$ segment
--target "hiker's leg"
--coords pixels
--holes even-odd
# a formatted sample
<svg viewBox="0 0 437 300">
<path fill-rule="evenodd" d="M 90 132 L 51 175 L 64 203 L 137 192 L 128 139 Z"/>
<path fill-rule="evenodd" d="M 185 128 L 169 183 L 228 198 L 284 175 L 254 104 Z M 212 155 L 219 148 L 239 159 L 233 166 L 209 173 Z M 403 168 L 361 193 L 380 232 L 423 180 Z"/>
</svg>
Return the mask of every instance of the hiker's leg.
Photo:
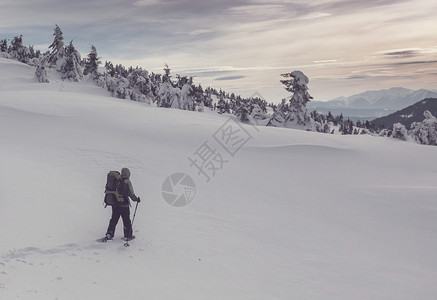
<svg viewBox="0 0 437 300">
<path fill-rule="evenodd" d="M 115 229 L 121 214 L 120 207 L 116 206 L 112 206 L 112 214 L 107 231 L 107 235 L 108 233 L 113 237 L 115 233 Z"/>
<path fill-rule="evenodd" d="M 131 237 L 132 235 L 132 224 L 130 218 L 130 211 L 129 207 L 123 207 L 122 209 L 121 216 L 123 220 L 124 230 L 124 237 Z"/>
</svg>

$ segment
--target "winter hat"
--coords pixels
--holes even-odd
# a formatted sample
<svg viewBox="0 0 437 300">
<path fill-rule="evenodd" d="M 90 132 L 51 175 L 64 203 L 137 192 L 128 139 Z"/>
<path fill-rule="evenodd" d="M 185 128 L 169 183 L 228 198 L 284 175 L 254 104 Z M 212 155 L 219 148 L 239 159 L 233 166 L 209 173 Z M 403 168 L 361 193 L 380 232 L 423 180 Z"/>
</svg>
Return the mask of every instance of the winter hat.
<svg viewBox="0 0 437 300">
<path fill-rule="evenodd" d="M 127 168 L 122 168 L 121 172 L 121 176 L 126 178 L 130 178 L 130 176 L 131 174 L 129 169 Z"/>
</svg>

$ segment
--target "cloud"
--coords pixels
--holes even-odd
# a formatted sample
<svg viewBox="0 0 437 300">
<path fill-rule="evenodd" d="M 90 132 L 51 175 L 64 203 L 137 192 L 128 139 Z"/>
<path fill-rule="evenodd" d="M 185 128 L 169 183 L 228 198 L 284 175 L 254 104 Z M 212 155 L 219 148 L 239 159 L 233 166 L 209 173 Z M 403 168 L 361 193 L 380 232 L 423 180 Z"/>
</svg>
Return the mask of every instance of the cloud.
<svg viewBox="0 0 437 300">
<path fill-rule="evenodd" d="M 199 35 L 209 34 L 213 33 L 213 30 L 211 29 L 198 29 L 194 30 L 188 33 L 190 35 L 196 36 Z"/>
<path fill-rule="evenodd" d="M 365 1 L 359 0 L 332 0 L 330 1 L 322 1 L 319 3 L 316 2 L 315 6 L 326 11 L 336 14 L 354 14 L 359 11 L 365 9 L 376 8 L 386 6 L 397 5 L 403 2 L 408 2 L 411 0 L 369 0 Z"/>
<path fill-rule="evenodd" d="M 313 12 L 299 17 L 299 19 L 304 20 L 311 20 L 326 17 L 332 16 L 333 15 L 329 13 L 317 12 Z"/>
<path fill-rule="evenodd" d="M 134 6 L 146 6 L 153 5 L 159 3 L 159 0 L 138 0 L 133 3 Z"/>
<path fill-rule="evenodd" d="M 408 58 L 417 56 L 421 55 L 420 50 L 414 49 L 408 49 L 410 50 L 405 50 L 391 51 L 383 53 L 384 55 L 399 58 Z"/>
<path fill-rule="evenodd" d="M 241 79 L 246 77 L 247 76 L 238 75 L 236 76 L 229 76 L 217 78 L 215 80 L 221 81 L 230 80 L 236 80 Z"/>
<path fill-rule="evenodd" d="M 339 61 L 336 59 L 329 59 L 325 60 L 316 60 L 312 62 L 315 64 L 329 64 L 336 63 Z"/>
<path fill-rule="evenodd" d="M 437 60 L 424 60 L 422 61 L 415 61 L 403 62 L 399 62 L 391 64 L 392 65 L 396 65 L 400 66 L 405 65 L 420 65 L 425 64 L 429 65 L 433 64 L 437 64 Z"/>
<path fill-rule="evenodd" d="M 378 52 L 376 54 L 390 57 L 399 58 L 409 58 L 414 57 L 431 54 L 437 54 L 437 47 L 433 47 L 431 48 L 412 48 L 400 49 L 390 50 Z"/>
</svg>

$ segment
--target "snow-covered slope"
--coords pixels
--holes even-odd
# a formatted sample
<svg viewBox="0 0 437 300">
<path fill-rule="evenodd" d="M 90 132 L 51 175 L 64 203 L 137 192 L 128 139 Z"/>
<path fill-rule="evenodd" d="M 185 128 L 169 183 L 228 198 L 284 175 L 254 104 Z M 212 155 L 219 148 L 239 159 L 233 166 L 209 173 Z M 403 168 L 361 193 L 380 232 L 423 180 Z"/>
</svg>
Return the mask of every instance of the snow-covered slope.
<svg viewBox="0 0 437 300">
<path fill-rule="evenodd" d="M 33 78 L 33 68 L 0 58 L 0 166 L 3 172 L 0 182 L 0 299 L 433 299 L 437 293 L 437 187 L 436 148 L 370 136 L 338 136 L 285 129 L 243 126 L 248 141 L 233 157 L 215 142 L 228 118 L 211 113 L 199 113 L 149 107 L 143 104 L 108 97 L 105 91 L 91 85 L 53 80 L 51 84 L 39 84 Z M 104 185 L 107 171 L 129 166 L 136 192 L 141 198 L 134 225 L 136 238 L 128 249 L 117 239 L 106 244 L 95 243 L 95 239 L 105 234 L 111 210 L 102 206 Z M 194 200 L 184 208 L 172 208 L 161 197 L 161 187 L 166 177 L 176 172 L 188 173 L 195 181 L 197 190 Z M 203 145 L 208 145 L 222 155 L 223 165 L 208 182 L 189 161 Z M 121 238 L 122 228 L 119 222 L 116 235 Z"/>
</svg>

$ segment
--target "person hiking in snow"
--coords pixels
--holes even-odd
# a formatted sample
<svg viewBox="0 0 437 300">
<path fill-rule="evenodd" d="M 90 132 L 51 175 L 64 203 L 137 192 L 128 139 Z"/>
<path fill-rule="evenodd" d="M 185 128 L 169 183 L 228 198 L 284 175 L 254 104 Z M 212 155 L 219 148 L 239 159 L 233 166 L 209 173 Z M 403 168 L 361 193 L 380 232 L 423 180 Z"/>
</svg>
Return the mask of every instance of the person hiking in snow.
<svg viewBox="0 0 437 300">
<path fill-rule="evenodd" d="M 127 241 L 131 240 L 136 237 L 132 235 L 132 223 L 130 217 L 130 203 L 129 198 L 133 201 L 140 203 L 140 198 L 135 195 L 132 183 L 130 179 L 131 174 L 129 168 L 122 168 L 121 173 L 122 182 L 124 183 L 125 187 L 125 193 L 124 197 L 123 202 L 117 203 L 112 206 L 112 214 L 106 234 L 106 239 L 110 240 L 114 237 L 115 229 L 121 215 L 123 221 L 124 231 L 124 237 Z"/>
</svg>

